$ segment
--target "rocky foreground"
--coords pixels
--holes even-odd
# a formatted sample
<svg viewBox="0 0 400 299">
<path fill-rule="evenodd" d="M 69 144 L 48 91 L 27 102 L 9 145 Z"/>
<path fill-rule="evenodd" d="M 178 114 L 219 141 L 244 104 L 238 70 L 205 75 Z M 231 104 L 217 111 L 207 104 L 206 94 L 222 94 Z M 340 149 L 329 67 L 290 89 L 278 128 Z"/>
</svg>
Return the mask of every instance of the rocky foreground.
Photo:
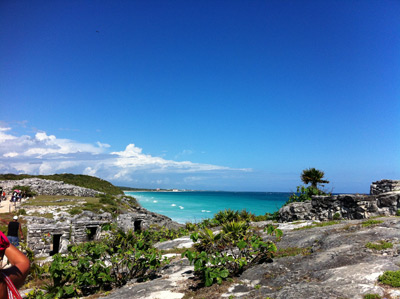
<svg viewBox="0 0 400 299">
<path fill-rule="evenodd" d="M 202 294 L 197 298 L 283 298 L 363 298 L 367 294 L 378 294 L 383 298 L 400 298 L 400 290 L 379 284 L 376 279 L 386 270 L 400 270 L 400 244 L 399 240 L 400 232 L 400 217 L 375 218 L 384 222 L 367 226 L 361 224 L 368 220 L 347 220 L 333 225 L 303 229 L 297 229 L 303 226 L 312 225 L 313 221 L 307 221 L 279 224 L 279 228 L 283 230 L 285 236 L 276 244 L 281 252 L 298 251 L 303 250 L 298 255 L 275 258 L 272 263 L 264 263 L 247 270 L 238 278 L 219 286 L 212 286 L 208 292 L 203 289 Z M 113 299 L 120 298 L 183 298 L 192 298 L 193 294 L 193 287 L 196 283 L 193 279 L 193 266 L 189 265 L 187 259 L 181 259 L 179 254 L 172 263 L 164 268 L 159 278 L 141 283 L 134 281 L 103 298 Z M 190 238 L 182 238 L 177 240 L 160 243 L 158 247 L 165 250 L 173 248 L 191 247 Z M 368 242 L 377 243 L 383 240 L 393 243 L 393 249 L 375 250 L 365 247 Z M 265 226 L 267 223 L 257 223 L 258 226 Z M 271 238 L 265 234 L 265 239 Z"/>
</svg>

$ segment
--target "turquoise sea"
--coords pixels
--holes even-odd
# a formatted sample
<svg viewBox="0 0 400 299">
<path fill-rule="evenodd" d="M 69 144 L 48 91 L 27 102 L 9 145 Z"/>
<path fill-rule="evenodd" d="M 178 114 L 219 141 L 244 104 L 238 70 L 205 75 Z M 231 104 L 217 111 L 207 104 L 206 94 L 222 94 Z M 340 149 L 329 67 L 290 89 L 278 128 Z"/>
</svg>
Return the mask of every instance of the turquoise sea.
<svg viewBox="0 0 400 299">
<path fill-rule="evenodd" d="M 212 218 L 218 211 L 226 209 L 239 210 L 245 209 L 256 215 L 262 215 L 267 212 L 272 213 L 278 210 L 288 199 L 291 193 L 269 192 L 211 192 L 207 191 L 201 192 L 187 191 L 189 192 L 125 192 L 125 194 L 135 197 L 141 205 L 143 207 L 151 211 L 168 216 L 173 220 L 180 223 L 191 222 L 198 222 L 206 218 Z"/>
</svg>

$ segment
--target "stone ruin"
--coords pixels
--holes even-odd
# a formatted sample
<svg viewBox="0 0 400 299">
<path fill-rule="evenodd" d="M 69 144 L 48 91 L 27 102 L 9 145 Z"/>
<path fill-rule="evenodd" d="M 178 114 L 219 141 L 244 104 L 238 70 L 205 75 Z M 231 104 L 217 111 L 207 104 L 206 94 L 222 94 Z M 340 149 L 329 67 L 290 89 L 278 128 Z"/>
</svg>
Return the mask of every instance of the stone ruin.
<svg viewBox="0 0 400 299">
<path fill-rule="evenodd" d="M 112 218 L 110 213 L 96 214 L 85 210 L 83 213 L 74 217 L 62 217 L 55 219 L 50 219 L 42 217 L 24 216 L 28 223 L 27 246 L 34 251 L 36 257 L 46 257 L 51 256 L 57 253 L 67 253 L 67 246 L 72 243 L 80 243 L 99 239 L 102 225 L 107 224 L 112 222 Z"/>
<path fill-rule="evenodd" d="M 184 226 L 183 225 L 173 221 L 169 217 L 149 211 L 141 207 L 135 207 L 134 212 L 123 214 L 118 215 L 117 220 L 117 226 L 126 231 L 131 230 L 135 231 L 148 229 L 154 227 L 164 227 L 170 229 L 177 229 Z"/>
<path fill-rule="evenodd" d="M 117 219 L 113 219 L 110 213 L 97 214 L 89 211 L 85 211 L 81 214 L 74 217 L 71 217 L 66 213 L 54 219 L 50 219 L 42 217 L 24 216 L 28 223 L 27 230 L 28 228 L 27 241 L 28 247 L 33 250 L 36 257 L 48 257 L 58 253 L 66 253 L 68 245 L 98 240 L 102 237 L 101 231 L 102 225 L 107 224 L 116 223 L 118 227 L 126 231 L 130 230 L 137 231 L 150 228 L 154 226 L 159 227 L 165 227 L 170 229 L 174 229 L 184 226 L 173 221 L 168 217 L 155 213 L 149 211 L 141 207 L 137 207 L 135 212 L 118 215 Z"/>
<path fill-rule="evenodd" d="M 381 180 L 371 184 L 370 195 L 349 194 L 318 196 L 313 196 L 311 201 L 301 202 L 295 202 L 282 207 L 279 211 L 279 222 L 287 222 L 299 220 L 316 220 L 323 221 L 336 219 L 363 219 L 378 216 L 386 216 L 395 215 L 400 208 L 400 180 Z"/>
<path fill-rule="evenodd" d="M 12 192 L 12 188 L 17 185 L 22 186 L 30 186 L 31 190 L 37 193 L 43 195 L 56 195 L 88 197 L 94 197 L 98 194 L 103 193 L 98 191 L 86 188 L 64 183 L 63 181 L 57 181 L 35 178 L 28 178 L 20 180 L 8 180 L 0 181 L 0 186 L 2 186 L 5 192 L 8 194 Z"/>
<path fill-rule="evenodd" d="M 384 179 L 386 180 L 376 181 L 378 182 L 373 182 L 370 187 L 370 194 L 373 195 L 378 195 L 384 193 L 391 192 L 400 191 L 400 180 L 390 180 Z"/>
</svg>

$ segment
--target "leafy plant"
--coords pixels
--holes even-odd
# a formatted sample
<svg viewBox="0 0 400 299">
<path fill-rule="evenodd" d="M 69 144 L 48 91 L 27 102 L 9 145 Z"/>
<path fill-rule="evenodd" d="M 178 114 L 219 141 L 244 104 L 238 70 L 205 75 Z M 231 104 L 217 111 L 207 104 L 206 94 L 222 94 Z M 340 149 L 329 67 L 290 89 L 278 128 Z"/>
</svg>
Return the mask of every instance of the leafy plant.
<svg viewBox="0 0 400 299">
<path fill-rule="evenodd" d="M 43 294 L 38 290 L 34 291 L 28 298 L 42 298 L 40 296 L 44 296 L 43 298 L 61 298 L 80 297 L 95 293 L 100 290 L 107 290 L 113 287 L 123 285 L 129 280 L 136 277 L 145 277 L 152 274 L 160 267 L 162 262 L 160 253 L 151 245 L 151 241 L 147 240 L 144 235 L 131 232 L 125 232 L 108 226 L 107 229 L 111 229 L 102 241 L 84 243 L 77 245 L 70 245 L 68 248 L 68 254 L 64 255 L 58 254 L 54 255 L 49 271 L 51 276 L 52 283 L 47 287 L 47 294 Z"/>
<path fill-rule="evenodd" d="M 264 242 L 260 235 L 256 232 L 250 229 L 249 224 L 244 221 L 235 222 L 234 220 L 223 225 L 220 233 L 214 234 L 211 230 L 206 228 L 199 232 L 192 233 L 191 237 L 194 242 L 200 241 L 195 246 L 196 251 L 188 250 L 183 253 L 181 257 L 187 257 L 192 265 L 194 263 L 195 274 L 203 281 L 206 286 L 210 286 L 215 283 L 221 284 L 223 280 L 229 277 L 238 275 L 247 268 L 258 263 L 270 260 L 277 249 L 274 243 L 270 241 Z M 282 235 L 281 231 L 271 226 L 267 232 L 271 234 Z"/>
<path fill-rule="evenodd" d="M 378 281 L 382 283 L 383 284 L 389 285 L 393 287 L 400 287 L 400 270 L 396 271 L 386 271 L 381 275 L 379 276 Z"/>
<path fill-rule="evenodd" d="M 326 193 L 312 186 L 310 186 L 306 187 L 301 185 L 302 186 L 297 186 L 297 191 L 290 196 L 288 201 L 283 205 L 285 205 L 289 204 L 293 202 L 302 202 L 311 200 L 313 195 L 326 195 Z"/>
</svg>

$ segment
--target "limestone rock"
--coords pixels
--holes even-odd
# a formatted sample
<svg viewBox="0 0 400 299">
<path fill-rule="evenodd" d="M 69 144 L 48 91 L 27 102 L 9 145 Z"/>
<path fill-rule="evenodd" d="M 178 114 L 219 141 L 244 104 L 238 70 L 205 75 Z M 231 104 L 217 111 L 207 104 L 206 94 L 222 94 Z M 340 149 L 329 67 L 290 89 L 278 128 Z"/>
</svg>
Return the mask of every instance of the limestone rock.
<svg viewBox="0 0 400 299">
<path fill-rule="evenodd" d="M 57 181 L 35 178 L 29 178 L 25 179 L 19 180 L 14 180 L 0 181 L 0 184 L 6 192 L 7 194 L 11 192 L 13 187 L 17 185 L 24 186 L 30 186 L 31 190 L 35 192 L 39 195 L 58 195 L 71 196 L 90 197 L 94 197 L 98 194 L 103 193 L 98 191 L 69 184 L 65 184 L 65 183 L 61 181 Z"/>
</svg>

